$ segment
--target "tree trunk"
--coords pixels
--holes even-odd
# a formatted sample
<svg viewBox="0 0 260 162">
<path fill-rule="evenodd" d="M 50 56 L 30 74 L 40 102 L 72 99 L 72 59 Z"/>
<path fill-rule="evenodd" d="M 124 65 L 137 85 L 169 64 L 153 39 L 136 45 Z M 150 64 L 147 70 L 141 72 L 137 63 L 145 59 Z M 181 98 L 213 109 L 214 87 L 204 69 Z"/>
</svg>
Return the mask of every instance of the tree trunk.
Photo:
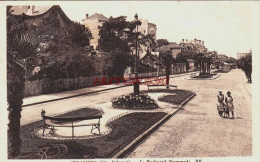
<svg viewBox="0 0 260 162">
<path fill-rule="evenodd" d="M 24 94 L 23 96 L 24 90 L 24 78 L 23 73 L 19 72 L 17 73 L 8 73 L 8 83 L 7 90 L 8 110 L 9 112 L 8 116 L 9 120 L 8 129 L 8 157 L 10 158 L 14 158 L 20 155 L 21 142 L 20 135 L 20 128 L 21 110 Z"/>
<path fill-rule="evenodd" d="M 170 76 L 169 78 L 170 72 L 170 68 L 167 68 L 166 71 L 166 88 L 169 89 L 169 82 Z"/>
</svg>

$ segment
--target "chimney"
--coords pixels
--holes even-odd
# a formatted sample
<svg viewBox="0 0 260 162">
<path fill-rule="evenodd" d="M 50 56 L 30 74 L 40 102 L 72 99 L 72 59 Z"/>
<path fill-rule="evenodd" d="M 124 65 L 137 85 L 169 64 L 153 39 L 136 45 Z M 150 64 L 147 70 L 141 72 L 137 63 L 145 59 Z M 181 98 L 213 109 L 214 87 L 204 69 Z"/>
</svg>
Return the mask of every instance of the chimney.
<svg viewBox="0 0 260 162">
<path fill-rule="evenodd" d="M 30 5 L 28 8 L 27 15 L 33 15 L 35 11 L 35 6 L 34 5 Z"/>
<path fill-rule="evenodd" d="M 186 40 L 182 39 L 182 43 L 184 43 L 184 41 Z"/>
<path fill-rule="evenodd" d="M 199 40 L 199 44 L 201 45 L 201 40 Z"/>
<path fill-rule="evenodd" d="M 89 16 L 89 14 L 86 14 L 86 18 L 90 17 Z"/>
<path fill-rule="evenodd" d="M 186 42 L 188 42 L 188 39 L 186 39 Z"/>
<path fill-rule="evenodd" d="M 202 41 L 202 45 L 204 46 L 204 41 Z"/>
</svg>

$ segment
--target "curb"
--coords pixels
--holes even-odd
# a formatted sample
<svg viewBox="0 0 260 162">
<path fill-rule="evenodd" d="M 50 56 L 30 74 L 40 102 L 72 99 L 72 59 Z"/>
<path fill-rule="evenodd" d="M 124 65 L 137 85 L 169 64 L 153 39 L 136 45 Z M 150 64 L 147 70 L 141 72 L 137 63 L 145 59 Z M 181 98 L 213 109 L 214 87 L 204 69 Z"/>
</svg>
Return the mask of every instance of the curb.
<svg viewBox="0 0 260 162">
<path fill-rule="evenodd" d="M 142 143 L 146 140 L 158 129 L 169 119 L 179 111 L 187 102 L 193 98 L 196 94 L 194 91 L 193 94 L 191 96 L 181 103 L 177 110 L 174 111 L 174 112 L 167 115 L 152 126 L 147 130 L 140 135 L 134 140 L 131 142 L 126 146 L 118 152 L 111 155 L 109 158 L 114 158 L 112 159 L 121 158 L 125 158 L 132 152 Z"/>
<path fill-rule="evenodd" d="M 252 97 L 252 94 L 250 93 L 252 93 L 248 88 L 245 83 L 243 84 L 246 90 L 247 90 L 251 97 Z"/>
<path fill-rule="evenodd" d="M 26 107 L 40 104 L 51 102 L 58 101 L 60 100 L 72 98 L 81 96 L 91 94 L 105 91 L 110 90 L 116 89 L 129 86 L 133 86 L 131 85 L 123 85 L 119 86 L 111 88 L 104 89 L 90 92 L 84 93 L 79 94 L 65 97 L 58 98 L 49 100 L 42 101 L 28 104 L 22 105 L 22 107 Z M 184 73 L 186 74 L 177 75 L 179 76 L 173 76 L 169 78 L 171 78 L 178 77 L 186 75 L 188 75 L 188 73 Z M 148 82 L 150 81 L 146 81 L 143 83 Z"/>
<path fill-rule="evenodd" d="M 216 75 L 218 76 L 211 78 L 213 79 L 209 78 L 203 78 L 205 79 L 201 78 L 184 78 L 187 80 L 214 80 L 220 77 L 222 75 L 220 74 Z"/>
<path fill-rule="evenodd" d="M 51 102 L 60 100 L 72 98 L 81 96 L 85 95 L 90 94 L 101 92 L 109 90 L 116 89 L 128 86 L 130 85 L 123 85 L 121 86 L 110 88 L 104 89 L 90 92 L 79 94 L 65 97 L 54 99 L 43 101 L 33 103 L 22 105 L 22 107 L 26 107 L 35 105 L 40 104 Z"/>
</svg>

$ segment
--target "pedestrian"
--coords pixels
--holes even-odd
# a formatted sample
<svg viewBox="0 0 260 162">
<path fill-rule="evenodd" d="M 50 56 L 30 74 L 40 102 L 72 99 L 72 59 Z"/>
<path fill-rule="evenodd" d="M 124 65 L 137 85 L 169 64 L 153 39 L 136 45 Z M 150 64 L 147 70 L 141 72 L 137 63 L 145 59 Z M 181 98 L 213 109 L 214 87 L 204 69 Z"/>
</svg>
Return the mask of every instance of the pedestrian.
<svg viewBox="0 0 260 162">
<path fill-rule="evenodd" d="M 218 101 L 217 107 L 218 111 L 220 117 L 224 117 L 224 105 L 225 107 L 224 102 L 224 93 L 223 95 L 221 90 L 219 90 L 219 94 L 217 95 Z"/>
<path fill-rule="evenodd" d="M 232 115 L 233 120 L 234 118 L 234 110 L 233 99 L 231 95 L 231 92 L 229 91 L 228 90 L 227 95 L 225 99 L 225 102 L 227 106 L 228 110 L 228 113 L 231 113 Z"/>
</svg>

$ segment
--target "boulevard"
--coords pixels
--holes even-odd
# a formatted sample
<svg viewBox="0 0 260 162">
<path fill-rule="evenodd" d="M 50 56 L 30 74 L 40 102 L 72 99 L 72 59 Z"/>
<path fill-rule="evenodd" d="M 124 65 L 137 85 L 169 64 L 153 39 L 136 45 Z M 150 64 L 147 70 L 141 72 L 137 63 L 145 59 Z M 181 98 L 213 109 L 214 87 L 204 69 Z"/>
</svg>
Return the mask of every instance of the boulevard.
<svg viewBox="0 0 260 162">
<path fill-rule="evenodd" d="M 245 86 L 246 79 L 243 72 L 238 69 L 234 69 L 227 73 L 221 73 L 220 77 L 214 80 L 187 80 L 188 75 L 184 75 L 170 79 L 170 85 L 177 85 L 181 89 L 190 90 L 196 92 L 196 96 L 177 113 L 173 116 L 133 152 L 127 158 L 154 157 L 203 157 L 226 156 L 250 156 L 252 153 L 252 130 L 251 97 L 250 92 Z M 21 124 L 24 125 L 32 122 L 41 120 L 40 112 L 43 108 L 50 115 L 55 115 L 76 109 L 83 106 L 90 106 L 106 108 L 104 104 L 112 98 L 120 95 L 127 94 L 133 90 L 132 86 L 125 87 L 73 98 L 25 107 L 22 112 Z M 231 91 L 234 99 L 235 113 L 235 119 L 225 119 L 219 117 L 216 109 L 217 99 L 217 94 L 220 89 L 226 95 L 226 91 Z M 142 90 L 147 90 L 147 86 L 143 85 L 139 87 Z"/>
</svg>

